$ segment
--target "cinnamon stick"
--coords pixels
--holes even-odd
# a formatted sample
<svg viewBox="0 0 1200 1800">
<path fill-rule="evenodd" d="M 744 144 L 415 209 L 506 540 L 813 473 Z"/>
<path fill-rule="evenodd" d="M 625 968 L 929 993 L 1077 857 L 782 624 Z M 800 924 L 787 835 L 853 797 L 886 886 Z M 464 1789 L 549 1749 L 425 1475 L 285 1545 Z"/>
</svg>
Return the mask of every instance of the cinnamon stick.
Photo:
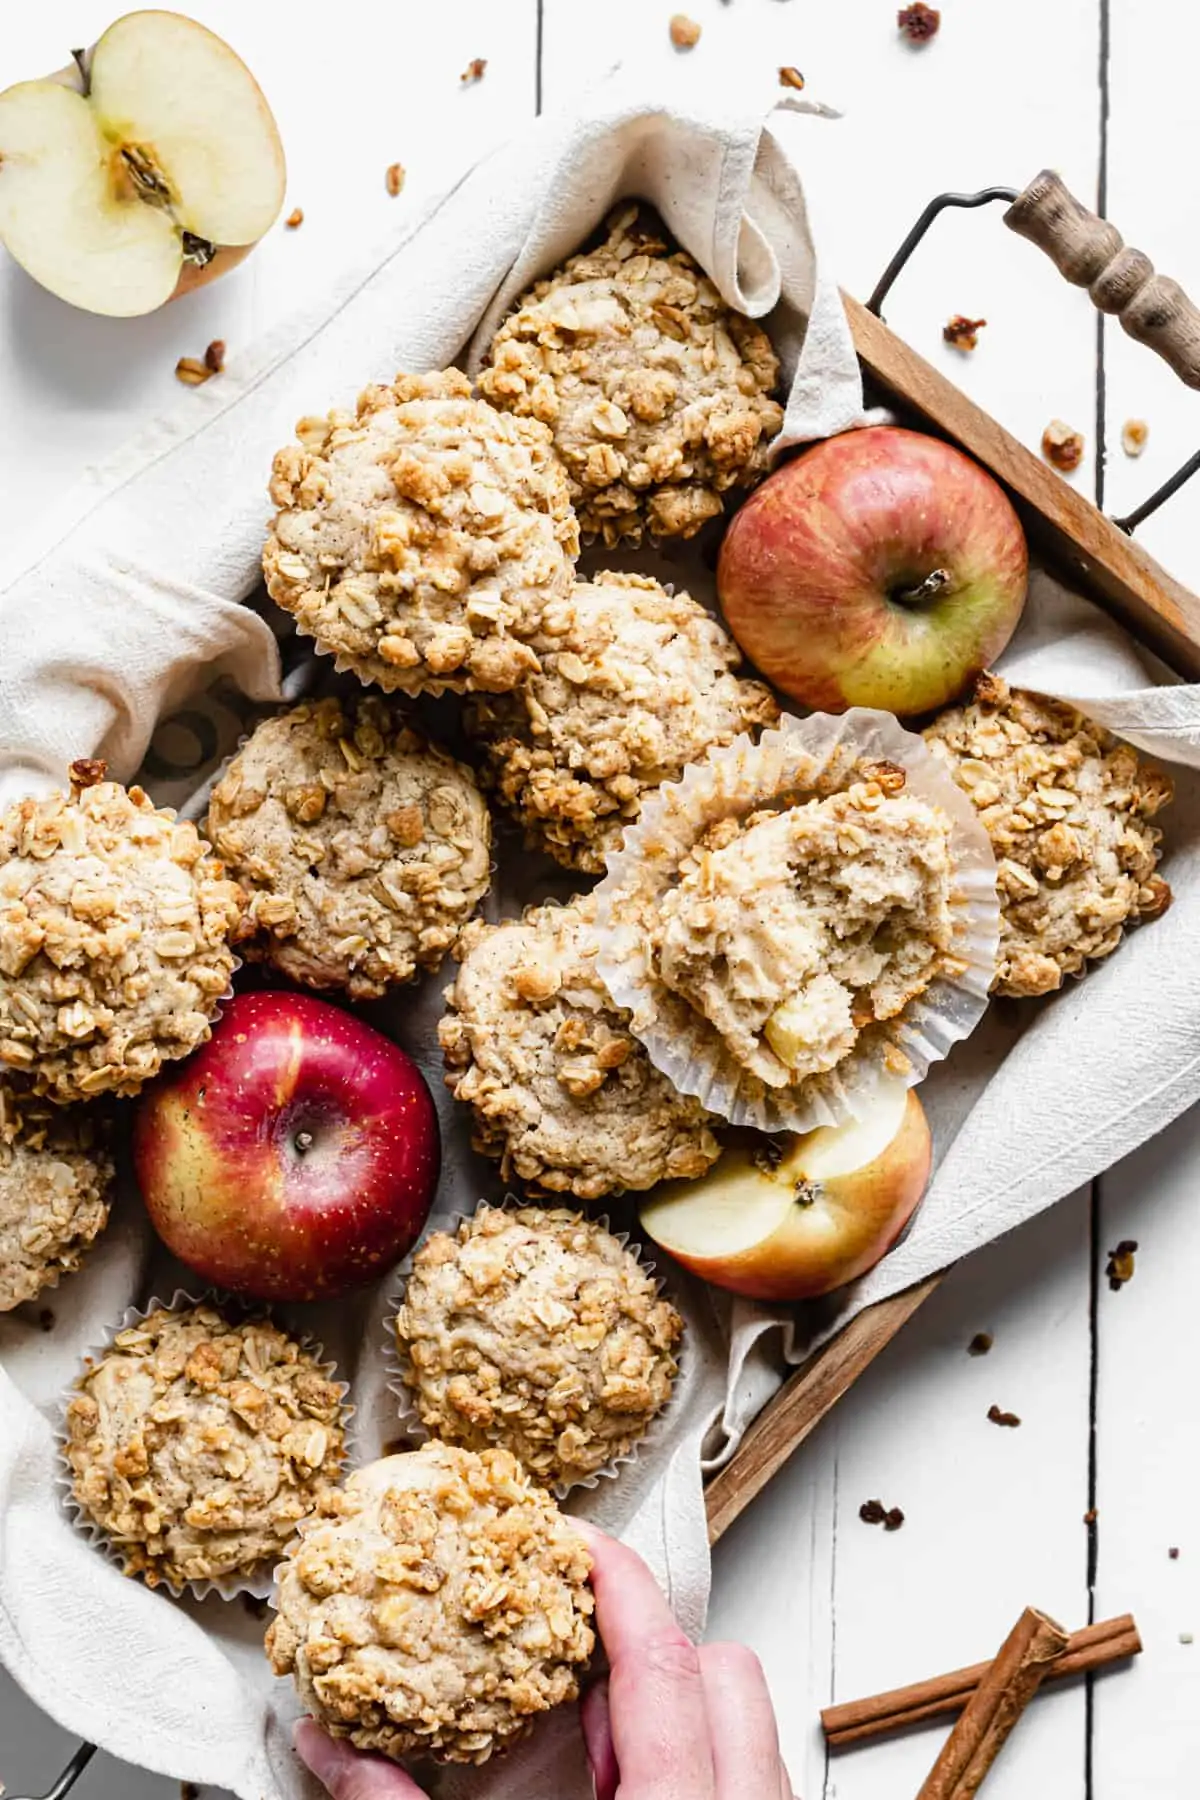
<svg viewBox="0 0 1200 1800">
<path fill-rule="evenodd" d="M 937 1718 L 961 1712 L 992 1664 L 984 1662 L 866 1698 L 825 1708 L 820 1719 L 829 1747 L 840 1749 Z M 1080 1629 L 1070 1637 L 1066 1652 L 1046 1669 L 1046 1679 L 1054 1680 L 1095 1671 L 1138 1654 L 1143 1646 L 1133 1617 L 1127 1614 Z"/>
<path fill-rule="evenodd" d="M 972 1695 L 917 1796 L 917 1800 L 970 1800 L 978 1791 L 1012 1729 L 1050 1667 L 1067 1649 L 1068 1635 L 1054 1620 L 1032 1608 L 1026 1608 Z"/>
</svg>

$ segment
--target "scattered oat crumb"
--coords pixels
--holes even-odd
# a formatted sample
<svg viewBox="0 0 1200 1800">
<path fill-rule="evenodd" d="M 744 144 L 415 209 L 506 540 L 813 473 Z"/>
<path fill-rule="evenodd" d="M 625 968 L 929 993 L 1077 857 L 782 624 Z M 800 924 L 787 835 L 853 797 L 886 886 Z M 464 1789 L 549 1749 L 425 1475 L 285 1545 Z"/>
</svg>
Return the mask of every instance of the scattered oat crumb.
<svg viewBox="0 0 1200 1800">
<path fill-rule="evenodd" d="M 1191 1645 L 1194 1641 L 1194 1635 L 1191 1631 L 1179 1632 L 1179 1642 L 1183 1645 Z"/>
<path fill-rule="evenodd" d="M 1098 1515 L 1098 1508 L 1092 1507 L 1087 1510 L 1083 1516 L 1083 1521 L 1086 1525 L 1091 1526 L 1096 1522 Z"/>
<path fill-rule="evenodd" d="M 47 1332 L 52 1330 L 56 1322 L 55 1315 L 52 1309 L 48 1307 L 43 1307 L 38 1314 L 38 1323 L 41 1330 Z M 1 1796 L 4 1788 L 0 1787 Z"/>
<path fill-rule="evenodd" d="M 185 385 L 198 386 L 209 380 L 213 373 L 206 362 L 192 357 L 180 357 L 175 366 L 175 377 Z"/>
<path fill-rule="evenodd" d="M 213 340 L 206 348 L 204 359 L 204 364 L 210 373 L 215 374 L 223 372 L 225 364 L 226 345 L 224 340 Z"/>
<path fill-rule="evenodd" d="M 1131 458 L 1139 457 L 1144 450 L 1148 439 L 1149 429 L 1148 424 L 1142 419 L 1128 419 L 1123 426 L 1121 440 L 1124 453 Z"/>
<path fill-rule="evenodd" d="M 999 1426 L 1015 1428 L 1021 1425 L 1021 1418 L 1013 1412 L 1003 1410 L 997 1405 L 993 1404 L 988 1410 L 987 1417 L 990 1421 Z"/>
<path fill-rule="evenodd" d="M 1168 1549 L 1168 1557 L 1172 1560 L 1178 1560 L 1180 1555 L 1179 1547 L 1173 1546 Z"/>
<path fill-rule="evenodd" d="M 941 18 L 940 11 L 931 7 L 922 0 L 914 0 L 914 3 L 901 9 L 897 15 L 898 28 L 911 43 L 918 44 L 928 42 L 936 35 L 940 27 Z"/>
<path fill-rule="evenodd" d="M 805 78 L 797 68 L 789 65 L 779 67 L 779 79 L 780 85 L 797 90 L 803 90 L 805 86 Z"/>
<path fill-rule="evenodd" d="M 471 85 L 483 79 L 487 66 L 487 60 L 482 58 L 474 58 L 468 64 L 460 76 L 460 83 L 464 85 Z"/>
<path fill-rule="evenodd" d="M 891 1532 L 900 1529 L 905 1520 L 905 1515 L 899 1507 L 885 1508 L 879 1499 L 865 1501 L 860 1507 L 859 1516 L 862 1521 L 869 1524 L 883 1524 L 885 1531 Z"/>
<path fill-rule="evenodd" d="M 406 172 L 402 164 L 396 162 L 388 167 L 385 178 L 386 188 L 389 195 L 395 197 L 399 195 L 403 188 L 406 176 Z"/>
<path fill-rule="evenodd" d="M 286 228 L 294 230 L 298 228 L 304 221 L 304 214 L 302 208 L 296 207 L 292 211 L 287 217 L 284 222 Z"/>
<path fill-rule="evenodd" d="M 694 47 L 702 35 L 702 29 L 699 23 L 682 13 L 677 13 L 670 18 L 669 33 L 672 44 L 679 50 L 687 50 Z"/>
<path fill-rule="evenodd" d="M 1132 1279 L 1135 1271 L 1135 1258 L 1138 1247 L 1137 1240 L 1122 1239 L 1115 1248 L 1109 1252 L 1105 1272 L 1110 1289 L 1115 1292 Z"/>
<path fill-rule="evenodd" d="M 972 319 L 961 314 L 956 314 L 950 318 L 943 328 L 942 336 L 945 342 L 963 352 L 970 352 L 976 349 L 978 341 L 978 332 L 988 324 L 986 318 Z"/>
<path fill-rule="evenodd" d="M 1041 446 L 1043 455 L 1049 463 L 1061 472 L 1068 473 L 1076 469 L 1082 461 L 1084 452 L 1084 437 L 1060 419 L 1051 420 L 1043 433 Z"/>
<path fill-rule="evenodd" d="M 967 1346 L 967 1353 L 972 1356 L 982 1356 L 989 1353 L 994 1343 L 994 1338 L 992 1334 L 984 1330 L 975 1334 Z"/>
</svg>

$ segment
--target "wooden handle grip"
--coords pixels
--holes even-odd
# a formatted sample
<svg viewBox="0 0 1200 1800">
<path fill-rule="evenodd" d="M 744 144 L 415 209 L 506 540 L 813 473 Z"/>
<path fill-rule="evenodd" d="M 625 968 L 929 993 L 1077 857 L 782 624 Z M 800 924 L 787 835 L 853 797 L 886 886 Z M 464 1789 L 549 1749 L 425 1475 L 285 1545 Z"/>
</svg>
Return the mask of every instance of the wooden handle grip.
<svg viewBox="0 0 1200 1800">
<path fill-rule="evenodd" d="M 1069 282 L 1086 288 L 1099 311 L 1117 316 L 1126 333 L 1158 353 L 1188 386 L 1200 389 L 1200 312 L 1176 281 L 1157 273 L 1146 254 L 1126 246 L 1120 232 L 1077 200 L 1053 171 L 1042 171 L 1004 214 L 1006 225 L 1044 250 Z"/>
</svg>

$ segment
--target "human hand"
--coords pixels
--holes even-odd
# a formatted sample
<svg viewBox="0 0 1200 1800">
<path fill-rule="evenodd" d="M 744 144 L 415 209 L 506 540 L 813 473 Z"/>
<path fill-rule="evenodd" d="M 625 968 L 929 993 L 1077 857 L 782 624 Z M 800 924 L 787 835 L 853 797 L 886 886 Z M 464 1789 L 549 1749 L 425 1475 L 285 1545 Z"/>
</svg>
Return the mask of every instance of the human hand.
<svg viewBox="0 0 1200 1800">
<path fill-rule="evenodd" d="M 576 1519 L 592 1553 L 597 1626 L 610 1662 L 610 1674 L 585 1694 L 581 1722 L 598 1800 L 793 1800 L 792 1789 L 780 1755 L 774 1711 L 761 1666 L 752 1651 L 732 1642 L 695 1647 L 677 1624 L 651 1572 L 636 1552 Z M 294 1738 L 298 1754 L 336 1800 L 425 1800 L 421 1790 L 397 1765 L 327 1736 L 310 1718 L 299 1722 Z"/>
<path fill-rule="evenodd" d="M 649 1568 L 631 1549 L 578 1520 L 592 1554 L 597 1626 L 610 1662 L 610 1675 L 587 1691 L 582 1706 L 583 1729 L 597 1800 L 778 1800 L 793 1800 L 792 1787 L 780 1755 L 774 1710 L 761 1665 L 753 1652 L 736 1642 L 694 1646 L 676 1622 Z"/>
</svg>

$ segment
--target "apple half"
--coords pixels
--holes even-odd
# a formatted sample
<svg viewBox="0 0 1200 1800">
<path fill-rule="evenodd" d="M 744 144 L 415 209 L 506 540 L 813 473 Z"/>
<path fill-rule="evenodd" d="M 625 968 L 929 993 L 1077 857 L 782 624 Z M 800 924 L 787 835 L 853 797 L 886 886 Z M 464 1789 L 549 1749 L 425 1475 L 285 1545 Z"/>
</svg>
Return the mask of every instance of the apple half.
<svg viewBox="0 0 1200 1800">
<path fill-rule="evenodd" d="M 881 1083 L 863 1116 L 836 1126 L 730 1148 L 704 1177 L 661 1185 L 643 1204 L 639 1219 L 648 1236 L 691 1271 L 716 1286 L 758 1300 L 794 1300 L 824 1295 L 867 1271 L 892 1247 L 924 1194 L 929 1179 L 932 1145 L 927 1121 L 916 1091 L 891 1080 Z"/>
<path fill-rule="evenodd" d="M 0 93 L 0 242 L 36 281 L 68 303 L 95 313 L 124 317 L 150 313 L 177 294 L 211 280 L 241 260 L 268 230 L 282 207 L 286 173 L 282 145 L 270 107 L 246 66 L 222 39 L 189 18 L 149 9 L 124 16 L 106 30 L 92 50 L 57 75 L 17 84 Z"/>
</svg>

